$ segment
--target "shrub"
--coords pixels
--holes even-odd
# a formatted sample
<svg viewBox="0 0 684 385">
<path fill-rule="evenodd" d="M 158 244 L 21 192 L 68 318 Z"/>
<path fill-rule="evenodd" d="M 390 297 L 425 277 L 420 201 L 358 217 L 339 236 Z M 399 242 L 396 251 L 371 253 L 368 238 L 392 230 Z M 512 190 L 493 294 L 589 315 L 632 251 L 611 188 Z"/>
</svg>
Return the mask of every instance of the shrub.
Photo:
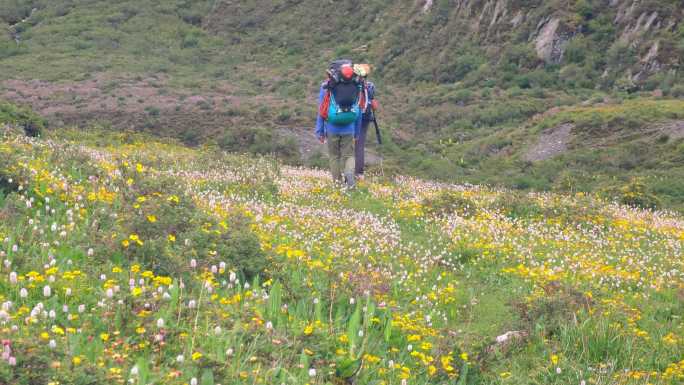
<svg viewBox="0 0 684 385">
<path fill-rule="evenodd" d="M 608 66 L 614 69 L 619 69 L 626 68 L 634 64 L 636 55 L 633 48 L 629 44 L 625 42 L 618 41 L 609 48 L 607 52 L 607 62 Z"/>
<path fill-rule="evenodd" d="M 626 205 L 637 208 L 656 209 L 662 206 L 661 200 L 653 194 L 650 187 L 644 183 L 642 179 L 634 177 L 627 184 L 620 186 L 611 187 L 603 191 L 605 194 L 614 198 L 620 203 Z"/>
<path fill-rule="evenodd" d="M 428 197 L 423 200 L 422 205 L 428 213 L 435 214 L 456 214 L 463 217 L 471 217 L 477 212 L 477 206 L 473 201 L 454 191 L 444 191 L 435 196 Z"/>
<path fill-rule="evenodd" d="M 678 98 L 684 97 L 684 85 L 676 85 L 671 88 L 670 93 L 671 96 Z"/>
<path fill-rule="evenodd" d="M 523 193 L 507 192 L 501 195 L 493 202 L 492 207 L 503 213 L 507 216 L 513 218 L 521 218 L 538 216 L 544 214 L 544 210 L 532 199 L 527 195 Z"/>
<path fill-rule="evenodd" d="M 585 61 L 586 55 L 589 50 L 588 42 L 586 38 L 582 36 L 573 39 L 569 41 L 565 49 L 564 53 L 564 57 L 568 63 L 581 63 Z"/>
<path fill-rule="evenodd" d="M 242 273 L 243 277 L 250 279 L 264 272 L 267 266 L 266 257 L 261 250 L 258 237 L 252 232 L 249 219 L 238 213 L 230 213 L 222 222 L 206 213 L 199 207 L 181 189 L 172 178 L 139 178 L 124 169 L 124 176 L 136 178 L 135 183 L 128 189 L 124 189 L 124 197 L 123 204 L 127 206 L 122 212 L 131 213 L 117 222 L 117 233 L 122 237 L 113 241 L 121 244 L 113 244 L 105 233 L 102 243 L 113 248 L 120 248 L 125 256 L 158 275 L 167 275 L 190 272 L 189 258 L 195 258 L 202 269 L 225 262 L 228 268 Z"/>
<path fill-rule="evenodd" d="M 575 4 L 575 9 L 578 15 L 585 19 L 590 19 L 592 18 L 594 14 L 594 10 L 592 5 L 590 1 L 584 0 L 577 0 Z"/>
<path fill-rule="evenodd" d="M 274 154 L 281 159 L 289 163 L 300 164 L 299 144 L 295 138 L 278 135 L 274 135 L 271 130 L 264 128 L 251 128 L 241 127 L 232 130 L 228 130 L 219 138 L 218 143 L 219 147 L 230 152 L 259 154 L 263 155 Z"/>
<path fill-rule="evenodd" d="M 9 103 L 1 102 L 0 100 L 0 123 L 7 123 L 19 126 L 22 128 L 27 136 L 36 137 L 41 135 L 46 125 L 46 121 L 41 117 L 33 112 L 30 108 L 24 107 L 19 107 Z"/>
</svg>

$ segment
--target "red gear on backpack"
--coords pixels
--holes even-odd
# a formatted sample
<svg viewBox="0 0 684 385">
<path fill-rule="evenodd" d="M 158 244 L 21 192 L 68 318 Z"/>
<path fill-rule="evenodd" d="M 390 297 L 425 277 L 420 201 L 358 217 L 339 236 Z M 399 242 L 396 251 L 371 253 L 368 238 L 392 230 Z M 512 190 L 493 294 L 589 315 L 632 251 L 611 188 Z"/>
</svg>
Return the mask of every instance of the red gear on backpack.
<svg viewBox="0 0 684 385">
<path fill-rule="evenodd" d="M 351 65 L 345 65 L 344 67 L 343 65 L 340 71 L 341 74 L 344 79 L 348 80 L 352 78 L 354 74 L 354 71 Z"/>
<path fill-rule="evenodd" d="M 327 120 L 330 106 L 331 96 L 331 92 L 330 90 L 326 90 L 324 97 L 322 101 L 319 106 L 319 113 L 323 120 Z"/>
</svg>

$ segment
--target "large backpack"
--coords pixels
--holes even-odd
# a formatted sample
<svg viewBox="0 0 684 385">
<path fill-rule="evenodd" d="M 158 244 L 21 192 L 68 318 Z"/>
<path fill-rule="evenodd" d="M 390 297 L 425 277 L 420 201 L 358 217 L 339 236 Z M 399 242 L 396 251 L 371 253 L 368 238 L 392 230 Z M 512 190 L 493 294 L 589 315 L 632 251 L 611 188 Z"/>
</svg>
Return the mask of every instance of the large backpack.
<svg viewBox="0 0 684 385">
<path fill-rule="evenodd" d="M 354 122 L 365 110 L 366 100 L 365 89 L 361 80 L 358 76 L 354 75 L 349 79 L 345 79 L 341 73 L 342 66 L 352 66 L 352 60 L 342 59 L 332 62 L 328 70 L 328 78 L 324 85 L 326 91 L 322 104 L 321 102 L 319 113 L 326 122 L 336 125 L 345 125 Z"/>
</svg>

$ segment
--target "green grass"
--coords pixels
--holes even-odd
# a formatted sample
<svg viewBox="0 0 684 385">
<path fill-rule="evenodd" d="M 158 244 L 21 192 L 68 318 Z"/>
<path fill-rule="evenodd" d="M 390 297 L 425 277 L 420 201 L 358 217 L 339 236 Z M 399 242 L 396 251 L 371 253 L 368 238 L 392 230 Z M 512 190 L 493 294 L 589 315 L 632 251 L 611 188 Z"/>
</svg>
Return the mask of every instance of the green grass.
<svg viewBox="0 0 684 385">
<path fill-rule="evenodd" d="M 504 20 L 490 25 L 491 14 L 483 10 L 484 3 L 474 4 L 470 17 L 448 2 L 435 2 L 429 12 L 422 14 L 416 2 L 407 0 L 388 4 L 380 0 L 367 1 L 360 7 L 339 4 L 339 17 L 329 17 L 329 10 L 309 0 L 297 3 L 252 0 L 235 3 L 178 0 L 162 2 L 132 1 L 0 0 L 0 19 L 20 35 L 18 45 L 8 33 L 0 33 L 0 79 L 40 79 L 62 84 L 102 78 L 109 79 L 103 88 L 112 93 L 125 81 L 153 80 L 161 92 L 185 91 L 200 94 L 221 89 L 239 101 L 215 118 L 206 115 L 212 105 L 198 105 L 190 126 L 165 128 L 164 121 L 180 118 L 155 106 L 141 107 L 140 129 L 174 137 L 190 144 L 213 143 L 229 151 L 272 154 L 291 164 L 323 165 L 320 158 L 300 160 L 296 140 L 280 137 L 275 129 L 312 127 L 315 113 L 313 99 L 327 63 L 340 55 L 375 64 L 373 79 L 378 85 L 382 110 L 378 113 L 386 144 L 374 148 L 384 156 L 387 173 L 397 172 L 454 182 L 484 183 L 527 190 L 602 191 L 611 196 L 637 176 L 666 208 L 682 210 L 684 192 L 680 182 L 682 141 L 640 134 L 662 121 L 681 119 L 682 74 L 668 71 L 684 53 L 681 9 L 672 1 L 652 1 L 636 5 L 634 14 L 658 12 L 662 26 L 674 21 L 673 29 L 660 28 L 642 36 L 636 47 L 625 46 L 619 38 L 631 22 L 614 25 L 617 9 L 596 1 L 562 2 L 511 2 L 506 18 L 512 18 L 519 10 L 528 16 L 517 29 Z M 534 52 L 533 42 L 539 22 L 551 14 L 562 14 L 563 24 L 578 35 L 569 43 L 563 62 L 543 65 Z M 554 159 L 530 165 L 522 160 L 525 149 L 534 143 L 541 130 L 569 121 L 577 126 L 570 151 Z M 659 58 L 664 68 L 632 85 L 625 74 L 639 72 L 639 61 L 657 40 L 661 46 Z M 539 120 L 533 117 L 559 106 L 562 112 Z M 664 99 L 652 99 L 651 90 L 662 90 Z M 129 106 L 145 99 L 119 100 Z M 646 145 L 656 150 L 645 153 L 638 150 Z M 596 106 L 603 100 L 610 101 L 607 106 Z"/>
<path fill-rule="evenodd" d="M 317 384 L 343 383 L 349 379 L 359 384 L 443 383 L 490 384 L 642 383 L 676 384 L 684 373 L 679 353 L 684 340 L 679 299 L 682 284 L 680 251 L 684 236 L 681 216 L 613 206 L 596 196 L 526 193 L 476 186 L 450 185 L 409 178 L 366 178 L 353 193 L 338 190 L 326 172 L 279 165 L 271 159 L 225 154 L 212 147 L 187 148 L 172 140 L 158 141 L 146 135 L 98 131 L 49 130 L 41 140 L 4 132 L 0 144 L 0 182 L 8 181 L 0 194 L 0 248 L 6 260 L 0 279 L 3 306 L 1 336 L 11 347 L 11 358 L 0 362 L 0 381 L 20 385 L 36 383 L 149 383 L 252 384 L 256 383 Z M 495 338 L 511 330 L 525 336 L 497 346 Z"/>
</svg>

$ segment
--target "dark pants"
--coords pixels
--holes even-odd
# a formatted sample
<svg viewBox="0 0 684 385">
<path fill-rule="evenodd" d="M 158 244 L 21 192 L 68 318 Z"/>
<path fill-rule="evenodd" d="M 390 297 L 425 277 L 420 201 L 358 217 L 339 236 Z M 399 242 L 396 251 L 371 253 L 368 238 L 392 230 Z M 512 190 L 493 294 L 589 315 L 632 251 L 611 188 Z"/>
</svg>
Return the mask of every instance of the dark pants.
<svg viewBox="0 0 684 385">
<path fill-rule="evenodd" d="M 333 179 L 338 182 L 343 182 L 343 173 L 345 174 L 345 178 L 353 178 L 352 172 L 354 171 L 354 159 L 353 155 L 354 151 L 354 146 L 353 135 L 349 135 L 329 134 L 327 139 L 330 162 L 330 168 Z M 354 184 L 350 181 L 346 183 Z"/>
<path fill-rule="evenodd" d="M 355 148 L 355 175 L 364 175 L 365 157 L 365 144 L 367 135 L 368 127 L 371 121 L 363 120 L 362 123 L 358 139 L 357 140 Z"/>
</svg>

